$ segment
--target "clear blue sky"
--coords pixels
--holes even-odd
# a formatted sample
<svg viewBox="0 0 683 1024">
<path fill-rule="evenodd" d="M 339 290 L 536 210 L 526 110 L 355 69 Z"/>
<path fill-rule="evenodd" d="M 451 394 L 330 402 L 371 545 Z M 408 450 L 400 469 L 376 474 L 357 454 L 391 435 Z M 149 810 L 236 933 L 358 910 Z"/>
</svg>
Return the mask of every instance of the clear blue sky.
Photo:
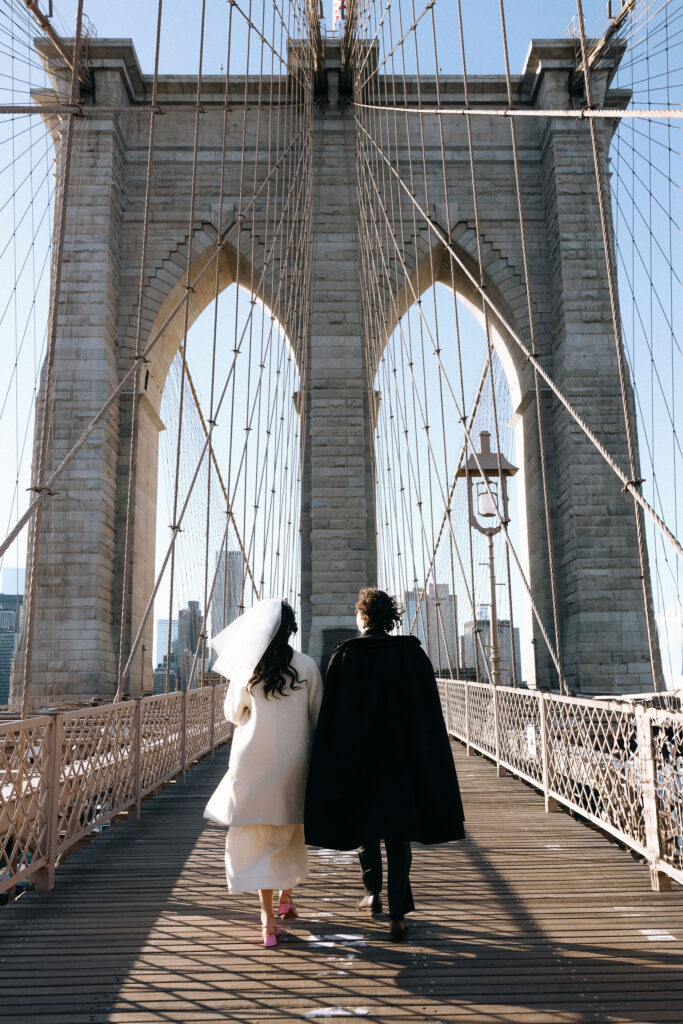
<svg viewBox="0 0 683 1024">
<path fill-rule="evenodd" d="M 561 38 L 576 11 L 576 0 L 506 0 L 505 7 L 512 73 L 520 73 L 531 38 Z M 85 9 L 100 37 L 132 37 L 144 72 L 151 73 L 153 68 L 157 4 L 154 0 L 117 0 L 86 0 Z M 162 73 L 192 73 L 196 72 L 201 10 L 200 0 L 165 0 L 160 62 Z M 503 65 L 498 0 L 463 0 L 468 67 L 472 73 L 499 73 Z M 439 47 L 439 61 L 445 73 L 458 73 L 460 69 L 456 0 L 437 0 L 435 8 Z M 206 17 L 211 29 L 205 44 L 205 66 L 207 73 L 218 73 L 225 64 L 226 34 L 220 30 L 221 21 L 227 26 L 227 3 L 223 0 L 207 0 Z M 604 27 L 605 0 L 584 0 L 587 27 Z M 57 0 L 55 7 L 66 31 L 72 31 L 75 4 Z M 418 35 L 420 51 L 426 61 L 431 59 L 431 32 L 420 31 Z M 252 0 L 252 19 L 261 24 L 261 0 Z M 323 0 L 327 27 L 331 31 L 332 0 Z M 415 0 L 415 10 L 418 14 L 424 6 L 424 0 Z M 375 10 L 381 12 L 385 4 L 377 0 Z M 403 9 L 410 11 L 410 3 L 403 2 Z M 249 0 L 240 5 L 248 11 Z M 236 74 L 244 69 L 233 65 Z"/>
</svg>

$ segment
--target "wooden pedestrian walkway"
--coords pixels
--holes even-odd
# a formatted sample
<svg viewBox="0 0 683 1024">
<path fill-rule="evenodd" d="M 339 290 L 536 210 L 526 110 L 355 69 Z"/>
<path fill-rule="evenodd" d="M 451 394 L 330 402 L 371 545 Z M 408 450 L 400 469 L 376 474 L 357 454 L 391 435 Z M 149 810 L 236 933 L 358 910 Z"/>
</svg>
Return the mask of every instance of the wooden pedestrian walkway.
<svg viewBox="0 0 683 1024">
<path fill-rule="evenodd" d="M 204 802 L 225 767 L 226 748 L 191 771 L 184 785 L 172 785 L 145 805 L 141 821 L 121 823 L 64 862 L 52 893 L 30 892 L 0 911 L 0 1020 L 17 1024 L 191 1024 L 280 1022 L 346 1016 L 408 1024 L 430 1022 L 559 1024 L 683 1022 L 683 889 L 653 894 L 647 868 L 600 834 L 561 813 L 546 815 L 539 794 L 512 778 L 497 779 L 493 765 L 453 744 L 462 786 L 470 837 L 466 842 L 430 849 L 415 847 L 413 883 L 418 908 L 411 920 L 411 941 L 401 946 L 388 942 L 386 919 L 371 920 L 354 910 L 360 884 L 355 855 L 318 852 L 312 855 L 312 876 L 299 893 L 301 916 L 275 951 L 259 945 L 254 896 L 227 897 L 223 873 L 224 830 L 202 821 Z"/>
</svg>

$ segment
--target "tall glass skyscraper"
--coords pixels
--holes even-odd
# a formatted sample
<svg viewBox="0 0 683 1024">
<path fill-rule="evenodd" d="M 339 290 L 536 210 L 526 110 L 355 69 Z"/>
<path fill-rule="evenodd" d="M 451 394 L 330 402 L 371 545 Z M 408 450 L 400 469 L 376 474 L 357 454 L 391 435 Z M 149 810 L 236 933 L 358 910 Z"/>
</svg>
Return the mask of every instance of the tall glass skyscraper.
<svg viewBox="0 0 683 1024">
<path fill-rule="evenodd" d="M 216 578 L 210 610 L 211 634 L 215 636 L 239 615 L 242 596 L 242 591 L 244 559 L 241 550 L 227 550 L 223 549 L 219 558 L 217 553 L 215 557 L 217 567 Z"/>
</svg>

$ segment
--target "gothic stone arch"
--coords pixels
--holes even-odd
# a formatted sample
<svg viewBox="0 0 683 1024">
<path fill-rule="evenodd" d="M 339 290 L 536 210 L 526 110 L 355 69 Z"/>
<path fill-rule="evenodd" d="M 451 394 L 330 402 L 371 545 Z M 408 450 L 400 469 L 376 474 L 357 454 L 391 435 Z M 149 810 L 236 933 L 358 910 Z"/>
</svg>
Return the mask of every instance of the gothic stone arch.
<svg viewBox="0 0 683 1024">
<path fill-rule="evenodd" d="M 146 364 L 140 395 L 125 392 L 60 481 L 60 487 L 43 519 L 45 536 L 39 569 L 38 620 L 33 676 L 36 695 L 78 700 L 113 696 L 116 689 L 132 401 L 139 403 L 128 631 L 136 632 L 154 583 L 158 441 L 161 399 L 168 370 L 184 334 L 184 308 L 168 321 L 184 294 L 190 244 L 192 282 L 215 254 L 218 235 L 237 223 L 244 110 L 238 106 L 228 114 L 229 153 L 226 159 L 222 209 L 220 203 L 222 111 L 209 108 L 223 103 L 224 79 L 206 79 L 207 114 L 201 120 L 194 220 L 189 226 L 194 114 L 188 110 L 157 119 L 142 321 L 142 348 L 164 328 Z M 125 107 L 148 101 L 152 81 L 141 73 L 131 41 L 91 41 L 88 54 L 94 73 L 96 103 L 124 108 L 122 112 L 77 125 L 74 145 L 79 175 L 76 204 L 68 212 L 63 297 L 60 306 L 59 366 L 55 397 L 53 459 L 58 464 L 131 366 L 135 348 L 149 119 L 125 112 Z M 273 233 L 262 203 L 231 235 L 188 299 L 188 328 L 218 293 L 235 281 L 247 289 L 281 322 L 287 278 L 261 274 Z M 280 138 L 268 135 L 267 122 L 253 108 L 247 111 L 244 181 L 254 180 L 254 160 L 276 162 L 284 150 L 284 126 Z M 159 103 L 183 102 L 192 80 L 173 78 L 160 82 Z M 129 690 L 134 694 L 151 690 L 150 657 L 143 681 L 140 658 L 132 666 Z M 50 45 L 40 40 L 37 47 L 48 68 L 58 70 L 58 59 Z M 57 118 L 48 118 L 59 160 L 61 137 Z M 153 621 L 150 616 L 142 643 L 152 651 Z M 53 76 L 55 96 L 64 100 L 64 77 Z M 235 94 L 244 95 L 244 79 L 234 81 Z M 285 233 L 289 226 L 287 211 L 280 211 Z M 257 99 L 250 84 L 249 100 Z"/>
<path fill-rule="evenodd" d="M 313 251 L 307 365 L 300 367 L 307 381 L 302 504 L 302 643 L 313 656 L 322 656 L 325 629 L 353 628 L 353 606 L 358 588 L 377 579 L 370 427 L 360 297 L 357 194 L 346 168 L 355 164 L 356 136 L 351 113 L 332 103 L 315 108 L 312 127 Z M 545 366 L 623 466 L 627 463 L 592 166 L 584 127 L 571 121 L 522 118 L 517 125 L 538 349 Z M 60 459 L 129 367 L 134 343 L 148 120 L 124 113 L 100 117 L 81 141 L 87 149 L 82 178 L 89 200 L 72 213 L 66 256 L 71 289 L 60 309 L 61 337 L 54 426 L 55 459 Z M 540 396 L 547 432 L 553 528 L 557 557 L 565 670 L 570 685 L 590 693 L 645 689 L 650 681 L 632 507 L 620 493 L 616 480 L 559 405 L 545 392 Z M 131 396 L 119 403 L 63 478 L 46 522 L 38 599 L 45 617 L 56 591 L 55 621 L 40 620 L 34 674 L 39 689 L 73 699 L 112 695 L 115 687 L 128 443 Z M 485 274 L 523 336 L 528 336 L 509 126 L 505 119 L 472 117 Z M 157 140 L 144 330 L 149 336 L 186 262 L 193 113 L 182 112 L 157 119 Z M 449 196 L 444 205 L 438 120 L 424 116 L 430 213 L 471 261 L 474 253 L 474 220 L 465 125 L 461 117 L 443 117 Z M 517 412 L 522 431 L 531 581 L 545 621 L 551 622 L 533 393 L 528 370 L 516 361 L 520 390 Z M 196 222 L 192 227 L 199 259 L 215 241 L 222 118 L 222 80 L 207 77 L 203 84 Z M 545 109 L 570 107 L 569 82 L 575 59 L 573 40 L 534 41 L 523 74 L 512 79 L 516 102 Z M 130 40 L 94 40 L 89 45 L 97 103 L 124 106 L 149 101 L 151 78 L 142 75 Z M 156 452 L 157 404 L 172 343 L 160 349 L 146 394 L 140 396 L 142 445 Z M 421 280 L 424 258 L 435 241 L 423 227 L 404 241 L 407 272 Z M 479 77 L 471 103 L 506 105 L 504 76 Z M 388 322 L 407 291 L 394 261 L 394 272 L 381 284 Z M 167 76 L 160 83 L 160 104 L 194 94 L 196 79 Z M 148 456 L 149 483 L 134 496 L 143 522 L 151 523 L 157 464 Z M 146 597 L 149 567 L 134 559 L 132 612 L 134 619 Z M 462 80 L 453 78 L 441 83 L 441 105 L 463 105 Z M 398 171 L 407 170 L 407 145 L 420 145 L 417 117 L 398 147 Z M 248 114 L 245 158 L 248 174 L 255 157 L 256 114 Z M 231 154 L 241 145 L 242 110 L 230 113 Z M 618 54 L 594 86 L 597 103 L 605 98 Z M 228 206 L 238 194 L 235 161 L 229 161 L 225 191 Z M 263 258 L 263 234 L 240 249 L 255 256 L 249 274 Z M 421 78 L 421 98 L 425 106 L 436 100 L 435 83 Z M 539 642 L 538 679 L 553 679 Z M 377 114 L 382 133 L 391 138 L 394 116 Z M 135 543 L 153 548 L 153 536 L 140 525 Z M 450 284 L 450 264 L 442 252 L 438 277 Z M 405 224 L 414 223 L 410 200 L 401 194 Z M 405 101 L 415 102 L 416 81 L 407 79 Z M 133 693 L 150 687 L 138 674 L 131 679 Z M 56 59 L 48 44 L 38 46 L 47 65 Z M 330 69 L 339 41 L 326 41 Z M 625 97 L 609 92 L 607 106 L 623 105 Z M 273 142 L 261 134 L 260 153 Z M 233 251 L 233 268 L 243 258 Z"/>
</svg>

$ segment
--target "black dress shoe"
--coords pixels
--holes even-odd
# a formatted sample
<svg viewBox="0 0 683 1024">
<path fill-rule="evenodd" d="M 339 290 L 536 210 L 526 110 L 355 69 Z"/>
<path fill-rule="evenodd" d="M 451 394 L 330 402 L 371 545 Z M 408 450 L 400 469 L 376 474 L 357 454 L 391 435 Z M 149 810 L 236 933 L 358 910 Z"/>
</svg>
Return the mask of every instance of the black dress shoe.
<svg viewBox="0 0 683 1024">
<path fill-rule="evenodd" d="M 390 923 L 390 937 L 393 942 L 403 942 L 407 938 L 408 932 L 408 927 L 404 918 L 392 919 Z"/>
<path fill-rule="evenodd" d="M 358 910 L 360 911 L 369 909 L 372 915 L 377 915 L 382 913 L 382 904 L 380 894 L 366 894 L 358 903 Z"/>
</svg>

